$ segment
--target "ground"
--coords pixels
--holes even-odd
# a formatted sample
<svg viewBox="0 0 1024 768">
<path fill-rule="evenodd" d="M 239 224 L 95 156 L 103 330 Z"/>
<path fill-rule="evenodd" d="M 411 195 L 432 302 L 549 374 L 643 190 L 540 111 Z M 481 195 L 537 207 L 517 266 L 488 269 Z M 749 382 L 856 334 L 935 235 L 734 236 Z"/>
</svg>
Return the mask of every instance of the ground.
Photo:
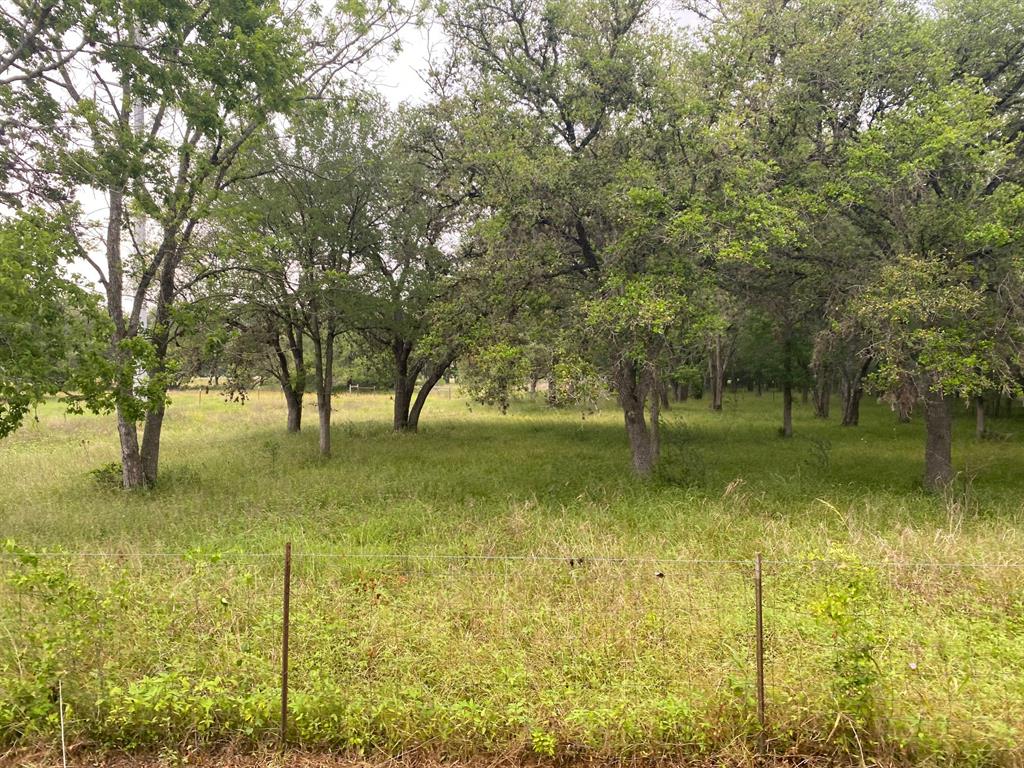
<svg viewBox="0 0 1024 768">
<path fill-rule="evenodd" d="M 966 409 L 956 425 L 957 485 L 942 495 L 920 489 L 923 437 L 920 421 L 900 425 L 888 408 L 868 402 L 857 429 L 813 418 L 809 406 L 797 404 L 794 439 L 779 439 L 780 396 L 731 395 L 720 414 L 693 400 L 668 411 L 663 469 L 652 482 L 632 479 L 621 418 L 612 405 L 587 416 L 524 399 L 503 416 L 441 388 L 429 403 L 417 436 L 389 432 L 389 398 L 382 394 L 341 394 L 336 401 L 333 459 L 318 459 L 312 406 L 303 435 L 285 435 L 283 399 L 268 389 L 241 405 L 195 391 L 174 393 L 165 430 L 161 482 L 152 492 L 125 495 L 101 469 L 119 456 L 111 417 L 66 416 L 52 403 L 0 449 L 0 536 L 9 540 L 0 602 L 0 745 L 50 754 L 59 733 L 56 700 L 63 695 L 71 754 L 92 755 L 111 749 L 178 760 L 230 746 L 236 754 L 268 748 L 278 731 L 282 554 L 286 540 L 294 545 L 289 739 L 308 748 L 370 757 L 419 755 L 428 760 L 746 760 L 758 747 L 754 650 L 753 557 L 764 556 L 767 750 L 776 756 L 1021 765 L 1024 757 L 1024 581 L 1018 565 L 1024 533 L 1024 418 L 992 419 L 993 439 L 977 441 Z"/>
</svg>

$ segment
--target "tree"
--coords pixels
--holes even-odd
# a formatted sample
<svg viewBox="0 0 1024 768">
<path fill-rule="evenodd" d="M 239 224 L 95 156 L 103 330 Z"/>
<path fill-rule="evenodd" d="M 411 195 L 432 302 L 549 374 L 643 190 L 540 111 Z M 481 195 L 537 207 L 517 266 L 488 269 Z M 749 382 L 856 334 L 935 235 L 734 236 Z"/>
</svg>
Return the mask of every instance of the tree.
<svg viewBox="0 0 1024 768">
<path fill-rule="evenodd" d="M 297 417 L 309 365 L 317 396 L 320 454 L 330 457 L 332 400 L 337 344 L 342 335 L 354 333 L 371 298 L 362 293 L 363 273 L 381 251 L 385 210 L 383 161 L 377 141 L 382 105 L 372 97 L 335 98 L 307 103 L 293 113 L 285 130 L 268 133 L 253 163 L 266 171 L 236 189 L 222 215 L 229 235 L 223 267 L 240 296 L 233 313 L 233 323 L 261 336 L 274 362 L 273 373 L 295 399 L 290 420 Z M 310 343 L 304 351 L 302 336 Z"/>
<path fill-rule="evenodd" d="M 103 267 L 84 243 L 81 250 L 96 268 L 111 322 L 110 357 L 119 373 L 110 381 L 117 413 L 125 488 L 134 488 L 155 482 L 169 368 L 167 358 L 176 274 L 206 198 L 224 186 L 231 163 L 255 125 L 284 104 L 298 61 L 295 33 L 278 24 L 273 6 L 255 2 L 245 5 L 123 5 L 99 8 L 88 34 L 74 27 L 58 31 L 71 40 L 78 34 L 88 42 L 75 56 L 65 59 L 63 50 L 74 50 L 73 42 L 41 53 L 49 87 L 58 89 L 74 120 L 70 130 L 80 147 L 59 154 L 63 171 L 75 184 L 107 193 L 107 213 Z M 158 244 L 152 249 L 143 236 L 140 222 L 132 232 L 130 254 L 123 253 L 126 226 L 146 216 L 158 223 Z M 140 445 L 136 422 L 143 411 L 147 425 Z M 149 379 L 142 391 L 135 385 L 139 367 Z"/>
<path fill-rule="evenodd" d="M 472 171 L 464 166 L 458 102 L 442 98 L 425 108 L 401 108 L 397 114 L 380 115 L 376 142 L 381 148 L 381 178 L 373 182 L 382 189 L 379 247 L 368 249 L 359 276 L 359 288 L 364 297 L 356 327 L 373 352 L 383 352 L 390 362 L 394 403 L 393 427 L 397 431 L 415 432 L 428 395 L 449 369 L 461 348 L 460 328 L 466 324 L 457 315 L 444 310 L 455 299 L 462 259 L 469 251 L 459 247 L 456 236 L 463 223 L 463 203 L 474 194 Z M 389 131 L 384 125 L 385 121 L 398 127 Z"/>
<path fill-rule="evenodd" d="M 850 152 L 850 185 L 847 192 L 857 203 L 885 209 L 891 254 L 875 279 L 856 295 L 853 305 L 857 320 L 870 338 L 869 352 L 878 362 L 872 385 L 891 397 L 910 388 L 923 403 L 926 432 L 924 485 L 935 490 L 952 481 L 952 398 L 958 396 L 968 400 L 992 389 L 1019 393 L 1021 288 L 1019 266 L 1020 226 L 1024 219 L 1024 192 L 1013 180 L 1018 164 L 1015 142 L 1006 137 L 1006 117 L 996 112 L 996 100 L 971 79 L 921 93 L 866 134 Z"/>
<path fill-rule="evenodd" d="M 211 227 L 216 239 L 206 260 L 209 278 L 200 282 L 202 304 L 218 310 L 209 311 L 214 323 L 207 334 L 213 343 L 213 361 L 224 365 L 230 395 L 244 401 L 253 383 L 270 376 L 280 384 L 287 408 L 286 427 L 291 434 L 301 431 L 304 399 L 310 377 L 298 290 L 297 274 L 287 232 L 280 232 L 289 219 L 290 199 L 276 179 L 275 169 L 282 160 L 277 136 L 269 127 L 258 137 L 242 159 L 240 171 L 246 178 L 233 186 L 211 210 Z M 278 171 L 287 172 L 282 164 Z"/>
<path fill-rule="evenodd" d="M 719 284 L 745 306 L 755 307 L 772 326 L 775 347 L 781 355 L 777 376 L 783 391 L 782 436 L 792 436 L 793 387 L 808 385 L 808 340 L 818 331 L 828 303 L 859 267 L 857 252 L 849 243 L 850 224 L 828 207 L 828 192 L 837 175 L 845 147 L 869 124 L 903 98 L 915 68 L 925 60 L 918 51 L 915 6 L 898 0 L 851 0 L 844 2 L 771 3 L 723 3 L 705 10 L 710 21 L 702 32 L 710 60 L 709 109 L 734 113 L 733 120 L 743 126 L 745 151 L 756 174 L 756 187 L 747 186 L 747 205 L 756 204 L 759 190 L 765 227 L 775 230 L 749 258 L 716 260 L 715 270 Z M 731 179 L 725 178 L 722 190 L 728 194 Z M 730 204 L 721 195 L 718 206 Z"/>
<path fill-rule="evenodd" d="M 39 209 L 29 209 L 0 221 L 0 401 L 0 437 L 6 436 L 18 428 L 32 406 L 49 396 L 61 393 L 74 409 L 86 403 L 95 409 L 103 405 L 93 383 L 103 374 L 102 337 L 105 327 L 97 297 L 67 275 L 65 268 L 77 254 L 76 242 L 68 233 L 71 223 L 48 215 Z"/>
<path fill-rule="evenodd" d="M 536 2 L 467 3 L 452 11 L 447 20 L 450 32 L 467 53 L 465 79 L 480 103 L 479 137 L 482 196 L 492 213 L 477 230 L 489 250 L 493 280 L 526 290 L 543 283 L 550 291 L 572 295 L 561 325 L 575 333 L 569 346 L 584 350 L 585 371 L 601 371 L 619 395 L 636 474 L 650 476 L 658 459 L 659 388 L 665 376 L 666 339 L 676 322 L 686 323 L 688 316 L 668 317 L 669 308 L 685 305 L 689 290 L 686 259 L 677 263 L 677 252 L 652 233 L 664 226 L 664 197 L 653 169 L 659 147 L 645 119 L 651 108 L 650 94 L 668 41 L 653 45 L 644 28 L 652 5 L 646 0 L 595 0 L 571 5 Z M 685 294 L 674 297 L 667 293 L 682 288 Z M 665 276 L 664 282 L 652 279 L 654 272 Z"/>
</svg>

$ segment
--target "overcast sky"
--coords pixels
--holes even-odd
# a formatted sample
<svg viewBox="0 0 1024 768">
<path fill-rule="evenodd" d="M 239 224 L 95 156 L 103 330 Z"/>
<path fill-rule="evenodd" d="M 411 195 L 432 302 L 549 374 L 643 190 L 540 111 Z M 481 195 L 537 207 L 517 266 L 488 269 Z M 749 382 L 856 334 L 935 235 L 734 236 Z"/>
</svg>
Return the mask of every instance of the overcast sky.
<svg viewBox="0 0 1024 768">
<path fill-rule="evenodd" d="M 430 55 L 439 56 L 444 52 L 445 37 L 438 23 L 432 23 L 419 28 L 411 25 L 401 31 L 402 51 L 391 61 L 381 60 L 368 68 L 367 75 L 369 80 L 388 100 L 393 107 L 405 101 L 415 103 L 424 101 L 428 95 L 428 90 L 424 82 L 422 73 L 426 72 Z"/>
</svg>

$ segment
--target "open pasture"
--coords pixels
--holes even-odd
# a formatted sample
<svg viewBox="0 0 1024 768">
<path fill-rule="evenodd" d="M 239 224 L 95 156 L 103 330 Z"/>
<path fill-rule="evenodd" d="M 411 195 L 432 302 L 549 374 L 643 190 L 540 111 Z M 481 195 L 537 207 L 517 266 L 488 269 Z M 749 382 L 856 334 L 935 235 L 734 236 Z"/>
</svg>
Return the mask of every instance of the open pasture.
<svg viewBox="0 0 1024 768">
<path fill-rule="evenodd" d="M 108 418 L 65 416 L 54 406 L 41 407 L 37 420 L 0 446 L 0 530 L 5 539 L 0 652 L 0 739 L 10 749 L 51 749 L 60 742 L 54 688 L 61 681 L 73 750 L 126 749 L 178 756 L 228 745 L 244 749 L 273 745 L 279 722 L 281 555 L 286 540 L 294 544 L 289 739 L 296 745 L 375 757 L 416 755 L 449 759 L 491 755 L 531 759 L 747 759 L 757 747 L 752 572 L 755 552 L 764 555 L 767 747 L 774 754 L 1011 765 L 1024 761 L 1024 575 L 1019 568 L 1024 534 L 1022 480 L 1024 418 L 992 419 L 996 439 L 976 441 L 966 414 L 956 424 L 957 485 L 940 496 L 919 489 L 921 424 L 898 424 L 888 409 L 867 403 L 858 428 L 812 419 L 810 407 L 797 405 L 795 438 L 775 439 L 778 397 L 731 394 L 720 414 L 698 401 L 675 404 L 666 415 L 665 458 L 654 482 L 633 479 L 617 409 L 581 416 L 524 399 L 503 417 L 439 390 L 417 435 L 391 433 L 390 399 L 374 393 L 337 397 L 333 459 L 318 459 L 315 434 L 285 435 L 283 401 L 265 390 L 243 406 L 194 391 L 175 392 L 168 412 L 161 482 L 151 491 L 126 494 L 91 471 L 117 459 L 116 435 Z"/>
</svg>

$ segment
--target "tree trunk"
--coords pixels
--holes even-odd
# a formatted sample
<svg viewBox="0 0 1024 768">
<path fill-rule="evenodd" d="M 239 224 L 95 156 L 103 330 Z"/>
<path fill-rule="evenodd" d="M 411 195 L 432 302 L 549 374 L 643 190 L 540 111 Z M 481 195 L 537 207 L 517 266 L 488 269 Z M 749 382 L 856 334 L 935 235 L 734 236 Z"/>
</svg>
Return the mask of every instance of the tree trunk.
<svg viewBox="0 0 1024 768">
<path fill-rule="evenodd" d="M 391 342 L 394 359 L 393 426 L 394 431 L 404 431 L 409 428 L 410 409 L 418 371 L 410 373 L 409 368 L 409 360 L 411 353 L 411 345 L 401 339 L 395 339 Z"/>
<path fill-rule="evenodd" d="M 306 374 L 301 334 L 296 334 L 293 327 L 290 323 L 287 328 L 288 346 L 292 361 L 291 366 L 275 330 L 273 343 L 277 364 L 276 376 L 282 388 L 287 407 L 287 432 L 296 433 L 301 431 L 303 400 L 306 388 Z"/>
<path fill-rule="evenodd" d="M 783 348 L 783 379 L 782 383 L 783 395 L 783 425 L 781 434 L 785 439 L 793 436 L 792 419 L 793 398 L 792 351 L 792 341 L 788 334 L 784 337 Z"/>
<path fill-rule="evenodd" d="M 711 354 L 709 362 L 708 381 L 711 393 L 710 409 L 714 411 L 722 411 L 725 371 L 725 361 L 723 355 L 721 337 L 716 335 L 712 344 Z"/>
<path fill-rule="evenodd" d="M 302 396 L 298 394 L 290 386 L 282 385 L 283 390 L 287 406 L 287 431 L 290 433 L 297 433 L 301 431 L 302 409 L 303 405 Z"/>
<path fill-rule="evenodd" d="M 910 423 L 914 406 L 919 398 L 917 388 L 912 378 L 906 376 L 901 383 L 896 393 L 894 406 L 897 414 L 897 419 L 899 423 Z"/>
<path fill-rule="evenodd" d="M 171 311 L 175 296 L 175 273 L 180 259 L 175 230 L 167 229 L 164 233 L 159 249 L 162 253 L 157 300 L 151 332 L 157 367 L 150 374 L 161 377 L 167 373 L 166 362 L 170 342 L 172 318 Z M 146 414 L 141 452 L 144 472 L 147 484 L 153 484 L 157 481 L 163 420 L 165 415 L 166 404 L 163 398 L 166 390 L 162 388 L 160 401 Z"/>
<path fill-rule="evenodd" d="M 814 409 L 816 418 L 823 419 L 828 419 L 830 414 L 831 383 L 826 376 L 820 376 L 816 381 L 815 385 L 814 400 Z"/>
<path fill-rule="evenodd" d="M 792 384 L 788 380 L 783 383 L 783 423 L 782 436 L 788 438 L 792 437 L 793 433 L 792 418 L 793 394 Z"/>
<path fill-rule="evenodd" d="M 420 388 L 412 405 L 409 415 L 407 429 L 414 432 L 418 430 L 418 423 L 422 410 L 429 395 L 435 386 L 443 377 L 450 366 L 452 361 L 449 359 L 437 367 L 426 379 Z"/>
<path fill-rule="evenodd" d="M 162 401 L 158 406 L 146 414 L 141 453 L 144 474 L 146 482 L 151 485 L 157 481 L 162 428 L 165 412 L 165 405 Z"/>
<path fill-rule="evenodd" d="M 983 396 L 979 396 L 975 398 L 976 436 L 979 439 L 984 439 L 986 432 L 985 409 L 985 400 Z"/>
<path fill-rule="evenodd" d="M 108 220 L 106 238 L 106 256 L 108 271 L 106 283 L 107 312 L 114 326 L 110 341 L 111 357 L 119 365 L 129 363 L 121 344 L 128 336 L 123 307 L 123 264 L 121 256 L 121 241 L 124 217 L 123 188 L 112 187 L 108 191 Z M 137 426 L 134 420 L 128 420 L 123 405 L 135 397 L 130 380 L 128 384 L 119 386 L 115 394 L 117 424 L 122 462 L 122 480 L 125 490 L 135 490 L 147 486 L 139 443 Z"/>
<path fill-rule="evenodd" d="M 633 361 L 619 363 L 616 377 L 619 403 L 622 408 L 631 451 L 634 472 L 639 476 L 645 478 L 651 475 L 657 460 L 657 430 L 653 436 L 645 418 L 645 406 L 646 394 L 644 390 L 641 373 Z"/>
<path fill-rule="evenodd" d="M 851 374 L 848 370 L 844 375 L 844 386 L 843 390 L 844 408 L 842 426 L 857 426 L 859 422 L 859 407 L 863 392 L 863 380 L 869 370 L 871 359 L 865 361 Z"/>
<path fill-rule="evenodd" d="M 642 414 L 638 414 L 633 410 L 625 411 L 627 435 L 629 439 L 634 473 L 643 478 L 651 477 L 654 466 L 654 459 L 651 453 L 650 433 Z"/>
<path fill-rule="evenodd" d="M 412 387 L 404 377 L 400 378 L 396 376 L 394 386 L 393 431 L 404 431 L 409 428 L 410 420 L 410 409 L 412 401 Z"/>
<path fill-rule="evenodd" d="M 940 391 L 934 391 L 929 386 L 924 395 L 924 418 L 926 430 L 924 485 L 927 490 L 940 490 L 949 484 L 954 477 L 951 452 L 952 444 L 952 413 L 950 400 Z"/>
<path fill-rule="evenodd" d="M 118 406 L 116 414 L 121 451 L 122 479 L 124 488 L 128 490 L 135 490 L 145 487 L 146 481 L 139 444 L 136 424 L 126 418 L 122 408 Z"/>
<path fill-rule="evenodd" d="M 670 410 L 671 406 L 668 388 L 668 384 L 661 384 L 658 389 L 660 398 L 660 407 L 664 410 Z"/>
<path fill-rule="evenodd" d="M 899 423 L 910 423 L 912 413 L 911 408 L 901 401 L 897 401 L 897 419 Z"/>
<path fill-rule="evenodd" d="M 857 426 L 859 423 L 859 407 L 862 394 L 862 388 L 858 385 L 847 384 L 844 388 L 844 408 L 843 413 L 842 426 Z"/>
<path fill-rule="evenodd" d="M 322 458 L 329 458 L 331 454 L 331 428 L 334 348 L 335 338 L 333 323 L 328 322 L 326 336 L 321 337 L 319 328 L 313 339 L 316 352 L 317 400 L 319 423 L 319 452 Z"/>
<path fill-rule="evenodd" d="M 318 391 L 319 446 L 319 452 L 322 457 L 327 458 L 331 457 L 331 417 L 332 413 L 331 398 L 329 393 L 326 394 L 322 391 Z"/>
<path fill-rule="evenodd" d="M 547 389 L 545 395 L 545 400 L 547 405 L 553 407 L 557 405 L 557 388 L 555 375 L 552 371 L 547 377 Z"/>
</svg>

